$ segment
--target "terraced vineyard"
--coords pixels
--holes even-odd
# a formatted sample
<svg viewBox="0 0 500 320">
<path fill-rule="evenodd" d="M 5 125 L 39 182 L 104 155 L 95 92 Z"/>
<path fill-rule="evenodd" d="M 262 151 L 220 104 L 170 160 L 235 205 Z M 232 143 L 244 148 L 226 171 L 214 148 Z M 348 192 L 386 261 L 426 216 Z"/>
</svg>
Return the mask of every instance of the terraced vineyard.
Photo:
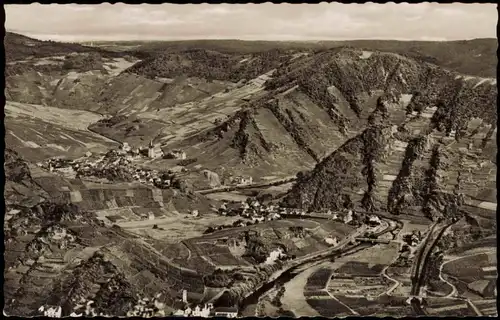
<svg viewBox="0 0 500 320">
<path fill-rule="evenodd" d="M 245 314 L 286 315 L 300 313 L 324 317 L 430 315 L 495 315 L 496 279 L 496 181 L 497 85 L 494 75 L 496 42 L 485 39 L 471 41 L 434 43 L 378 41 L 354 41 L 349 48 L 338 42 L 271 42 L 213 41 L 134 43 L 111 43 L 100 47 L 42 41 L 10 33 L 6 35 L 5 179 L 5 314 L 24 317 L 41 315 L 39 310 L 60 307 L 61 315 L 164 316 L 173 312 L 196 316 L 196 306 L 208 303 L 245 309 Z M 428 277 L 423 280 L 427 296 L 409 300 L 412 286 L 411 266 L 423 255 Z M 450 224 L 428 255 L 420 254 L 431 223 Z"/>
<path fill-rule="evenodd" d="M 322 268 L 317 271 L 310 276 L 307 280 L 306 286 L 304 290 L 308 291 L 312 291 L 320 289 L 326 289 L 328 283 L 333 273 L 333 270 L 326 268 Z"/>
<path fill-rule="evenodd" d="M 307 302 L 310 306 L 319 312 L 321 316 L 328 317 L 335 317 L 348 316 L 352 314 L 348 308 L 346 307 L 336 299 L 330 298 L 323 298 L 319 299 L 308 299 Z"/>
</svg>

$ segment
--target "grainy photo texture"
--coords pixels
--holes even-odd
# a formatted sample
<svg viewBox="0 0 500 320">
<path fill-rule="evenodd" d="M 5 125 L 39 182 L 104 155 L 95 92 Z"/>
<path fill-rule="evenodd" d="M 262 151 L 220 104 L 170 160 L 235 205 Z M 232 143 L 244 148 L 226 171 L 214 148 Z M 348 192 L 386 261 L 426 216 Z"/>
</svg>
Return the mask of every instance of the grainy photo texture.
<svg viewBox="0 0 500 320">
<path fill-rule="evenodd" d="M 463 316 L 496 316 L 497 277 L 496 240 L 497 108 L 497 10 L 494 4 L 372 4 L 192 4 L 6 5 L 5 135 L 4 314 L 10 316 L 232 317 Z"/>
</svg>

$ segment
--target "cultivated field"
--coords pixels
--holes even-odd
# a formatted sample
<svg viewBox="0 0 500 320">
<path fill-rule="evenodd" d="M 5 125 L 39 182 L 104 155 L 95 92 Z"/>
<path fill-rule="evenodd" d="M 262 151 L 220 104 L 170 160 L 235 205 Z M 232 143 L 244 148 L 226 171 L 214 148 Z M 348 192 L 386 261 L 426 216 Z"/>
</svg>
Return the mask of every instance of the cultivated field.
<svg viewBox="0 0 500 320">
<path fill-rule="evenodd" d="M 496 252 L 489 253 L 482 253 L 469 255 L 452 259 L 447 262 L 444 262 L 443 273 L 448 276 L 450 282 L 455 285 L 460 295 L 469 296 L 472 294 L 472 297 L 477 296 L 488 298 L 492 298 L 496 296 L 497 267 Z"/>
<path fill-rule="evenodd" d="M 307 299 L 307 303 L 321 315 L 321 316 L 330 318 L 331 317 L 337 317 L 350 316 L 354 314 L 343 304 L 336 299 L 329 297 L 324 298 L 314 299 Z"/>
<path fill-rule="evenodd" d="M 189 249 L 192 257 L 184 262 L 193 265 L 188 261 L 199 256 L 211 265 L 223 268 L 233 268 L 250 265 L 242 256 L 245 252 L 245 245 L 244 236 L 245 232 L 256 232 L 258 238 L 263 244 L 271 249 L 279 248 L 287 248 L 285 253 L 299 257 L 330 247 L 324 242 L 324 238 L 316 235 L 320 231 L 326 234 L 332 234 L 340 239 L 342 239 L 350 233 L 352 229 L 341 224 L 331 223 L 323 225 L 314 220 L 304 219 L 295 219 L 291 220 L 275 220 L 245 227 L 236 227 L 213 232 L 199 237 L 187 239 L 184 243 Z M 304 228 L 304 233 L 296 234 L 293 230 L 298 227 Z M 338 229 L 334 229 L 337 224 Z"/>
<path fill-rule="evenodd" d="M 368 298 L 361 295 L 357 296 L 347 296 L 337 295 L 337 299 L 349 307 L 361 316 L 374 316 L 381 317 L 386 316 L 399 317 L 403 315 L 408 316 L 414 315 L 412 308 L 406 303 L 406 297 L 390 296 L 383 296 L 376 298 Z"/>
<path fill-rule="evenodd" d="M 13 149 L 22 154 L 25 159 L 31 161 L 40 161 L 54 156 L 77 157 L 83 156 L 87 151 L 96 152 L 107 152 L 111 147 L 116 147 L 117 143 L 87 130 L 87 126 L 90 122 L 98 120 L 100 116 L 84 111 L 65 110 L 54 108 L 13 103 L 9 102 L 6 107 L 6 143 Z"/>
</svg>

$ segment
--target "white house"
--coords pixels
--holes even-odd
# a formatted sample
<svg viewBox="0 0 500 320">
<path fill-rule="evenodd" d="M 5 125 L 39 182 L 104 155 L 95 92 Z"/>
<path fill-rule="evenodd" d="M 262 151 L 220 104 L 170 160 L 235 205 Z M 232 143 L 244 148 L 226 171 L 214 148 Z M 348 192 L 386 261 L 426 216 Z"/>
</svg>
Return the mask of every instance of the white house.
<svg viewBox="0 0 500 320">
<path fill-rule="evenodd" d="M 214 311 L 214 315 L 217 317 L 223 317 L 232 318 L 236 318 L 238 315 L 238 309 L 233 307 L 234 308 L 228 307 L 219 307 L 221 308 L 216 308 Z"/>
<path fill-rule="evenodd" d="M 187 157 L 186 153 L 184 151 L 180 150 L 173 150 L 169 152 L 168 151 L 167 156 L 170 158 L 181 160 L 185 160 Z"/>
<path fill-rule="evenodd" d="M 62 313 L 62 309 L 60 306 L 54 307 L 56 306 L 44 308 L 43 306 L 38 310 L 41 312 L 43 312 L 44 316 L 51 318 L 61 318 Z"/>
<path fill-rule="evenodd" d="M 272 219 L 270 220 L 277 220 L 281 218 L 281 215 L 275 212 L 272 213 L 268 216 Z"/>
<path fill-rule="evenodd" d="M 253 218 L 252 216 L 252 221 L 253 223 L 257 222 L 261 222 L 265 221 L 265 218 L 262 216 L 254 216 Z"/>
<path fill-rule="evenodd" d="M 210 316 L 211 308 L 207 305 L 202 306 L 204 307 L 196 306 L 191 315 L 191 316 L 198 317 L 202 317 L 207 318 Z"/>
<path fill-rule="evenodd" d="M 256 201 L 253 201 L 251 205 L 253 208 L 257 208 L 261 206 L 259 205 L 261 205 L 259 201 L 255 200 Z"/>
<path fill-rule="evenodd" d="M 375 215 L 372 215 L 370 216 L 368 221 L 373 224 L 380 224 L 381 222 L 380 218 L 379 217 Z"/>
<path fill-rule="evenodd" d="M 176 150 L 174 151 L 173 152 L 174 156 L 178 159 L 183 160 L 185 160 L 187 157 L 186 153 L 184 151 Z"/>
<path fill-rule="evenodd" d="M 122 146 L 121 144 L 121 149 L 126 152 L 130 152 L 131 150 L 131 148 L 127 142 L 123 142 Z"/>
<path fill-rule="evenodd" d="M 346 224 L 352 221 L 353 219 L 353 211 L 351 210 L 349 210 L 345 216 L 343 220 L 344 220 L 344 224 L 345 222 Z"/>
<path fill-rule="evenodd" d="M 175 316 L 184 316 L 185 314 L 184 310 L 180 309 L 176 310 L 173 314 Z"/>
<path fill-rule="evenodd" d="M 326 239 L 325 237 L 325 242 L 330 245 L 335 246 L 339 243 L 338 242 L 337 237 L 332 238 L 328 237 Z"/>
<path fill-rule="evenodd" d="M 248 185 L 253 183 L 253 178 L 251 177 L 241 177 L 240 182 L 241 185 Z"/>
<path fill-rule="evenodd" d="M 189 306 L 188 308 L 184 310 L 184 316 L 190 316 L 192 312 L 192 310 Z"/>
</svg>

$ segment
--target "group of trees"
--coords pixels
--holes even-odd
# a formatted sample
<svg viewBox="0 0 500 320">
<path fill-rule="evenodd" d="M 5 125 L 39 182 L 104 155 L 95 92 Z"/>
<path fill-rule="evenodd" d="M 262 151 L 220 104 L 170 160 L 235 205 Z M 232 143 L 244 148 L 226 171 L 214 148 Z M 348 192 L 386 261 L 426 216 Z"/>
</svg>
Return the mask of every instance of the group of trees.
<svg viewBox="0 0 500 320">
<path fill-rule="evenodd" d="M 231 81 L 236 82 L 242 79 L 252 79 L 276 67 L 290 56 L 285 52 L 278 50 L 272 50 L 254 54 L 250 56 L 234 54 L 232 55 L 204 49 L 189 49 L 178 52 L 170 52 L 153 55 L 136 64 L 127 70 L 130 72 L 152 78 L 159 77 L 165 77 L 170 78 L 180 76 L 198 77 L 207 79 L 208 81 L 214 80 Z M 245 62 L 241 62 L 245 57 L 249 60 Z"/>
<path fill-rule="evenodd" d="M 261 263 L 265 262 L 268 257 L 270 252 L 270 248 L 263 242 L 255 232 L 251 232 L 245 231 L 245 236 L 244 234 L 246 244 L 244 257 L 246 257 L 252 260 L 256 263 Z"/>
<path fill-rule="evenodd" d="M 31 174 L 28 166 L 26 162 L 20 157 L 18 153 L 11 149 L 6 148 L 4 155 L 4 167 L 5 177 L 7 181 L 11 181 L 19 183 L 26 179 L 31 179 Z"/>
<path fill-rule="evenodd" d="M 224 288 L 230 288 L 232 284 L 236 281 L 242 281 L 245 279 L 243 275 L 237 271 L 233 270 L 229 270 L 215 269 L 211 274 L 203 277 L 204 284 L 209 287 Z"/>
<path fill-rule="evenodd" d="M 414 162 L 423 156 L 426 149 L 427 141 L 427 137 L 423 136 L 419 136 L 410 140 L 404 154 L 403 162 L 397 177 L 396 178 L 389 191 L 387 203 L 387 207 L 388 211 L 394 214 L 400 214 L 409 206 L 414 205 L 410 201 L 414 196 L 414 186 L 413 181 L 415 174 Z"/>
<path fill-rule="evenodd" d="M 361 135 L 348 141 L 333 153 L 321 161 L 311 172 L 306 175 L 301 175 L 301 183 L 296 183 L 288 194 L 283 198 L 282 203 L 283 207 L 301 208 L 305 210 L 322 210 L 326 209 L 337 210 L 341 210 L 350 204 L 345 197 L 349 193 L 349 189 L 356 189 L 362 182 L 363 177 L 360 168 L 363 164 L 357 160 L 356 154 L 361 153 L 364 145 Z"/>
</svg>

